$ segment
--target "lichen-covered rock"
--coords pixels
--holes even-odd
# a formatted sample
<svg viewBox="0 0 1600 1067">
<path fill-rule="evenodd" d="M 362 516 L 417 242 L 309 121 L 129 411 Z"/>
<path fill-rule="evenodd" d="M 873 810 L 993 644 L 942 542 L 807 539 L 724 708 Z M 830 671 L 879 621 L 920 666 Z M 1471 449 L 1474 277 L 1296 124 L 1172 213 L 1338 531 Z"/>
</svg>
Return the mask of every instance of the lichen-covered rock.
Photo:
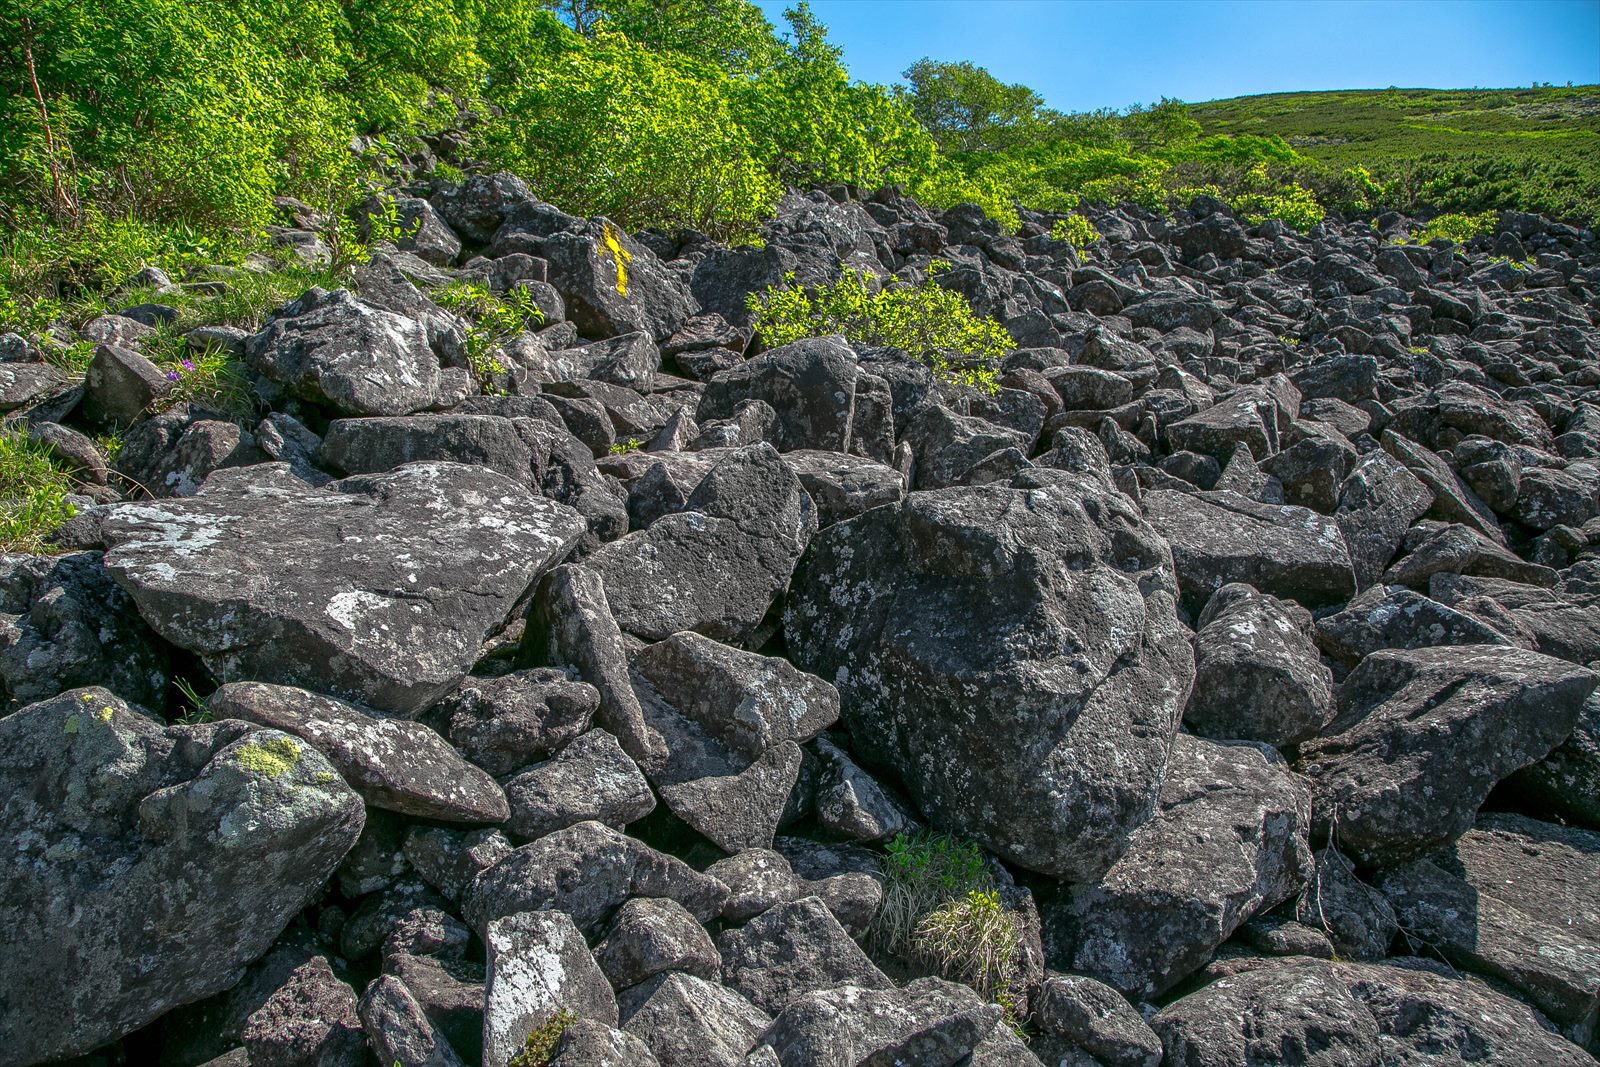
<svg viewBox="0 0 1600 1067">
<path fill-rule="evenodd" d="M 1045 981 L 1033 1006 L 1038 1028 L 1044 1033 L 1040 1044 L 1056 1052 L 1056 1058 L 1065 1059 L 1065 1053 L 1077 1048 L 1107 1067 L 1159 1067 L 1162 1055 L 1161 1041 L 1137 1010 L 1116 990 L 1091 978 L 1074 975 L 1051 975 Z"/>
<path fill-rule="evenodd" d="M 1473 828 L 1436 854 L 1379 872 L 1376 883 L 1390 901 L 1406 934 L 1461 967 L 1504 981 L 1559 1025 L 1574 1042 L 1594 1048 L 1600 1004 L 1600 901 L 1592 890 L 1600 881 L 1600 834 L 1562 827 L 1511 814 L 1480 814 Z"/>
<path fill-rule="evenodd" d="M 1514 771 L 1544 757 L 1571 733 L 1583 704 L 1600 680 L 1594 673 L 1564 661 L 1514 647 L 1469 645 L 1412 650 L 1389 650 L 1371 653 L 1339 688 L 1337 715 L 1320 736 L 1302 746 L 1296 768 L 1312 781 L 1318 834 L 1336 825 L 1340 847 L 1362 863 L 1376 865 L 1405 861 L 1439 848 L 1465 832 L 1493 785 Z"/>
<path fill-rule="evenodd" d="M 365 1062 L 366 1044 L 354 991 L 345 980 L 336 974 L 327 957 L 318 955 L 293 970 L 282 985 L 246 1020 L 240 1035 L 251 1064 L 269 1067 L 300 1067 L 309 1063 L 321 1067 L 360 1067 Z"/>
<path fill-rule="evenodd" d="M 233 722 L 169 728 L 101 688 L 71 690 L 0 719 L 0 825 L 5 827 L 0 874 L 0 918 L 6 949 L 0 956 L 0 1027 L 7 1035 L 0 1063 L 25 1064 L 70 1057 L 127 1034 L 173 1008 L 233 986 L 245 965 L 264 954 L 293 916 L 310 902 L 361 833 L 363 805 L 316 749 L 292 736 Z"/>
<path fill-rule="evenodd" d="M 632 988 L 622 998 L 623 1031 L 642 1040 L 662 1067 L 742 1067 L 745 1056 L 771 1021 L 769 1016 L 734 990 L 686 973 L 669 972 Z"/>
<path fill-rule="evenodd" d="M 458 684 L 476 659 L 484 638 L 505 623 L 539 575 L 564 557 L 584 531 L 583 520 L 572 509 L 537 497 L 521 486 L 487 470 L 449 463 L 419 463 L 386 474 L 348 478 L 324 491 L 267 476 L 240 477 L 187 500 L 119 505 L 105 523 L 107 567 L 157 634 L 203 658 L 220 680 L 251 679 L 303 687 L 356 701 L 381 711 L 414 716 Z"/>
<path fill-rule="evenodd" d="M 661 263 L 655 254 L 605 219 L 585 223 L 574 221 L 574 232 L 553 233 L 542 241 L 542 251 L 549 264 L 549 279 L 564 299 L 569 317 L 585 337 L 608 338 L 641 330 L 657 342 L 665 341 L 699 308 L 684 281 Z"/>
<path fill-rule="evenodd" d="M 397 1064 L 401 1067 L 465 1067 L 464 1062 L 415 999 L 402 981 L 391 975 L 382 975 L 369 984 L 359 1003 L 359 1015 L 370 1048 L 381 1064 Z"/>
<path fill-rule="evenodd" d="M 1166 1046 L 1166 1063 L 1186 1067 L 1226 1067 L 1260 1061 L 1362 1067 L 1468 1067 L 1517 1067 L 1528 1064 L 1574 1067 L 1592 1063 L 1592 1057 L 1557 1034 L 1539 1013 L 1473 979 L 1438 974 L 1422 961 L 1406 961 L 1404 966 L 1293 959 L 1273 962 L 1221 979 L 1165 1007 L 1151 1022 Z"/>
<path fill-rule="evenodd" d="M 716 941 L 723 960 L 722 981 L 765 1011 L 776 1013 L 803 994 L 845 985 L 871 989 L 891 987 L 892 982 L 878 969 L 839 924 L 820 898 L 810 897 L 772 907 L 742 927 L 724 932 Z"/>
<path fill-rule="evenodd" d="M 685 908 L 670 899 L 634 898 L 624 903 L 614 917 L 603 939 L 595 948 L 595 958 L 614 988 L 621 991 L 666 971 L 687 973 L 711 981 L 720 981 L 722 960 L 706 930 Z"/>
<path fill-rule="evenodd" d="M 1199 734 L 1212 738 L 1256 740 L 1283 747 L 1316 735 L 1332 712 L 1332 679 L 1309 636 L 1311 617 L 1305 610 L 1239 584 L 1229 584 L 1214 594 L 1197 622 L 1195 683 L 1184 722 Z"/>
<path fill-rule="evenodd" d="M 402 415 L 434 406 L 447 398 L 438 358 L 422 323 L 358 299 L 347 290 L 326 291 L 315 287 L 274 315 L 261 330 L 246 342 L 245 355 L 251 369 L 303 399 L 327 405 L 344 414 L 360 416 Z"/>
<path fill-rule="evenodd" d="M 624 901 L 634 896 L 671 897 L 703 923 L 720 914 L 729 890 L 715 878 L 697 872 L 682 861 L 659 852 L 600 823 L 591 821 L 574 825 L 516 849 L 477 876 L 466 891 L 462 911 L 471 926 L 481 931 L 494 919 L 524 911 L 558 910 L 569 914 L 584 931 L 594 932 Z"/>
<path fill-rule="evenodd" d="M 794 662 L 836 685 L 858 754 L 870 767 L 889 768 L 930 823 L 971 837 L 1010 862 L 1059 877 L 1093 881 L 1121 855 L 1134 831 L 1154 814 L 1170 745 L 1192 678 L 1192 656 L 1176 620 L 1170 551 L 1127 498 L 1097 478 L 1044 471 L 1051 482 L 1015 487 L 997 484 L 921 493 L 828 528 L 819 535 L 795 576 L 785 616 L 785 632 Z"/>
<path fill-rule="evenodd" d="M 544 758 L 586 732 L 600 702 L 595 687 L 570 678 L 565 671 L 540 667 L 493 677 L 470 677 L 436 708 L 449 719 L 448 738 L 467 758 L 494 776 L 507 775 Z"/>
<path fill-rule="evenodd" d="M 782 1067 L 853 1067 L 860 1064 L 926 1063 L 961 1064 L 998 1028 L 1000 1011 L 966 987 L 934 978 L 922 978 L 903 987 L 846 985 L 812 991 L 793 1000 L 760 1036 L 760 1045 L 771 1050 Z M 1021 1054 L 993 1061 L 996 1065 L 1037 1063 L 1024 1048 Z"/>
<path fill-rule="evenodd" d="M 1099 882 L 1067 887 L 1043 908 L 1047 949 L 1053 965 L 1097 978 L 1130 995 L 1148 996 L 1162 992 L 1205 964 L 1214 950 L 1253 914 L 1294 896 L 1312 869 L 1308 842 L 1309 790 L 1271 747 L 1245 742 L 1222 744 L 1179 734 L 1162 793 L 1162 807 L 1156 818 L 1136 833 L 1128 851 Z"/>
<path fill-rule="evenodd" d="M 1161 490 L 1145 493 L 1143 503 L 1147 522 L 1170 542 L 1184 607 L 1197 614 L 1216 589 L 1231 582 L 1242 582 L 1268 594 L 1312 607 L 1345 600 L 1356 590 L 1354 574 L 1341 529 L 1334 521 L 1304 508 L 1260 503 L 1228 491 L 1190 493 Z"/>
<path fill-rule="evenodd" d="M 817 526 L 816 509 L 796 478 L 770 445 L 760 444 L 730 453 L 713 467 L 690 496 L 683 511 L 660 518 L 648 528 L 603 546 L 583 563 L 603 579 L 607 603 L 623 631 L 655 642 L 689 629 L 720 641 L 738 643 L 757 628 L 784 587 Z"/>
<path fill-rule="evenodd" d="M 608 732 L 596 729 L 585 733 L 547 761 L 531 765 L 506 780 L 505 790 L 510 809 L 506 830 L 522 838 L 535 839 L 585 820 L 594 820 L 619 828 L 648 814 L 655 808 L 655 799 L 643 774 Z"/>
<path fill-rule="evenodd" d="M 240 719 L 296 735 L 320 750 L 355 790 L 373 807 L 446 822 L 501 823 L 510 815 L 505 795 L 489 774 L 467 762 L 440 736 L 421 723 L 400 719 L 375 717 L 353 705 L 296 688 L 252 682 L 233 682 L 216 689 L 205 705 L 215 718 Z"/>
<path fill-rule="evenodd" d="M 710 420 L 730 418 L 744 400 L 761 400 L 778 414 L 776 447 L 785 452 L 802 449 L 846 453 L 851 437 L 855 403 L 855 385 L 859 370 L 853 349 L 840 337 L 806 338 L 771 350 L 714 376 L 707 385 L 694 416 L 703 425 Z"/>
<path fill-rule="evenodd" d="M 526 911 L 495 919 L 487 924 L 484 940 L 487 960 L 485 996 L 483 1064 L 487 1067 L 506 1067 L 524 1048 L 528 1035 L 564 1011 L 614 1027 L 619 1022 L 615 997 L 572 918 L 559 911 Z"/>
</svg>

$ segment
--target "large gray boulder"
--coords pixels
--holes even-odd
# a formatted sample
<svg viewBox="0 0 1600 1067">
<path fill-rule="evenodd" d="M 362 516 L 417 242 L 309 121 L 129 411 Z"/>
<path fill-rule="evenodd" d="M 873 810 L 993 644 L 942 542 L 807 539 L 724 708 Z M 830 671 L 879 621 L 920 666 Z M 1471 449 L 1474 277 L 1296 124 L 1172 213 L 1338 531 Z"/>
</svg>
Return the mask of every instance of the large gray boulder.
<svg viewBox="0 0 1600 1067">
<path fill-rule="evenodd" d="M 1183 605 L 1196 614 L 1217 589 L 1230 582 L 1244 582 L 1265 593 L 1313 607 L 1347 599 L 1357 588 L 1350 558 L 1340 527 L 1331 519 L 1304 508 L 1259 503 L 1232 491 L 1190 492 L 1159 490 L 1144 494 L 1143 504 L 1148 524 L 1171 542 Z"/>
<path fill-rule="evenodd" d="M 1421 960 L 1406 960 L 1405 965 L 1338 963 L 1298 958 L 1263 962 L 1258 968 L 1223 978 L 1166 1006 L 1151 1022 L 1167 1047 L 1164 1063 L 1178 1067 L 1230 1067 L 1254 1063 L 1289 1063 L 1334 1067 L 1576 1067 L 1592 1067 L 1592 1057 L 1559 1035 L 1537 1011 L 1472 979 L 1438 973 Z"/>
<path fill-rule="evenodd" d="M 529 1034 L 563 1011 L 610 1026 L 618 1022 L 617 1004 L 612 989 L 571 917 L 559 911 L 525 911 L 490 921 L 484 935 L 487 962 L 484 1010 L 484 1066 L 505 1067 L 523 1050 Z"/>
<path fill-rule="evenodd" d="M 756 629 L 785 585 L 817 526 L 816 510 L 799 481 L 770 445 L 761 444 L 733 451 L 719 461 L 690 494 L 684 510 L 657 519 L 650 526 L 604 546 L 584 561 L 584 567 L 601 576 L 610 610 L 623 631 L 648 640 L 662 640 L 682 630 L 692 630 L 723 642 L 738 643 Z"/>
<path fill-rule="evenodd" d="M 1600 679 L 1590 670 L 1548 656 L 1509 646 L 1468 645 L 1408 650 L 1385 650 L 1368 655 L 1339 688 L 1337 715 L 1321 735 L 1302 746 L 1296 769 L 1312 780 L 1319 834 L 1335 829 L 1340 847 L 1364 864 L 1381 865 L 1412 859 L 1447 844 L 1471 828 L 1473 817 L 1497 781 L 1547 755 L 1572 732 L 1582 706 Z"/>
<path fill-rule="evenodd" d="M 569 551 L 586 528 L 580 515 L 488 470 L 447 463 L 422 463 L 380 475 L 353 477 L 316 491 L 290 478 L 245 471 L 193 498 L 121 505 L 105 520 L 106 566 L 158 635 L 201 657 L 218 679 L 272 681 L 328 693 L 389 713 L 414 716 L 458 684 L 478 657 L 483 641 L 510 618 L 535 580 Z"/>
<path fill-rule="evenodd" d="M 71 1057 L 117 1039 L 178 1006 L 229 989 L 317 894 L 361 832 L 363 803 L 316 750 L 295 737 L 234 722 L 170 728 L 102 688 L 72 690 L 0 719 L 0 938 L 0 1063 L 8 1067 Z"/>
<path fill-rule="evenodd" d="M 1192 655 L 1176 618 L 1171 552 L 1130 501 L 1100 478 L 1051 471 L 1030 489 L 996 484 L 919 493 L 828 528 L 817 537 L 795 576 L 784 620 L 790 652 L 797 665 L 835 683 L 857 752 L 870 766 L 892 771 L 932 824 L 968 836 L 1017 865 L 1066 879 L 1095 880 L 1123 853 L 1134 831 L 1154 814 L 1170 745 L 1193 677 Z"/>
<path fill-rule="evenodd" d="M 447 399 L 439 361 L 423 323 L 361 300 L 346 290 L 327 291 L 313 288 L 280 311 L 245 344 L 245 360 L 252 370 L 302 399 L 329 406 L 346 415 L 403 415 L 440 404 Z"/>
<path fill-rule="evenodd" d="M 1308 843 L 1309 789 L 1269 746 L 1244 742 L 1221 744 L 1186 735 L 1177 737 L 1157 817 L 1136 833 L 1128 851 L 1098 883 L 1077 885 L 1062 890 L 1042 911 L 1052 965 L 1099 979 L 1129 995 L 1147 997 L 1164 991 L 1206 963 L 1213 951 L 1249 917 L 1294 896 L 1313 869 Z"/>
</svg>

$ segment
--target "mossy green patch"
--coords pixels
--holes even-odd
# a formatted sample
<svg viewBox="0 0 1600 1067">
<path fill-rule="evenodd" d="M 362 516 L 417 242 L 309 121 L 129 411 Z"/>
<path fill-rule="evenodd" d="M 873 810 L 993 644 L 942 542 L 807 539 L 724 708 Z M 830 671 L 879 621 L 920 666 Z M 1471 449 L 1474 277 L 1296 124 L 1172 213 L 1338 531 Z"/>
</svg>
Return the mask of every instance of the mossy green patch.
<svg viewBox="0 0 1600 1067">
<path fill-rule="evenodd" d="M 285 736 L 269 740 L 247 743 L 239 748 L 236 755 L 239 765 L 245 769 L 270 779 L 275 779 L 294 770 L 301 758 L 301 750 L 294 741 Z"/>
</svg>

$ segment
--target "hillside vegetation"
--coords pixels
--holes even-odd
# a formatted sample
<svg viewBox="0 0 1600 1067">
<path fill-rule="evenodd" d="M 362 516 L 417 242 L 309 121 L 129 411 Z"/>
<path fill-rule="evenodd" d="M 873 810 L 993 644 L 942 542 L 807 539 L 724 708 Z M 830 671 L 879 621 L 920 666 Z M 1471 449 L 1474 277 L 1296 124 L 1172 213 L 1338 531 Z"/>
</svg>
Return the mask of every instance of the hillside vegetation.
<svg viewBox="0 0 1600 1067">
<path fill-rule="evenodd" d="M 1600 86 L 1454 90 L 1403 89 L 1275 94 L 1221 100 L 1191 106 L 1190 113 L 1208 135 L 1278 137 L 1300 153 L 1331 170 L 1359 165 L 1393 186 L 1394 206 L 1476 212 L 1498 208 L 1515 208 L 1571 218 L 1592 219 L 1600 202 Z"/>
<path fill-rule="evenodd" d="M 1306 231 L 1331 210 L 1349 215 L 1524 208 L 1587 223 L 1600 205 L 1595 89 L 1446 93 L 1313 94 L 1239 99 L 1190 108 L 1177 101 L 1076 115 L 1053 110 L 1028 86 L 1003 84 L 974 64 L 919 60 L 893 88 L 850 80 L 844 58 L 804 3 L 787 11 L 781 32 L 746 0 L 502 0 L 242 0 L 222 5 L 170 0 L 27 0 L 0 13 L 0 325 L 37 330 L 144 264 L 175 270 L 243 260 L 271 223 L 314 218 L 328 244 L 353 256 L 384 209 L 381 191 L 502 169 L 520 175 L 540 197 L 578 215 L 605 215 L 627 230 L 692 228 L 724 241 L 751 240 L 786 188 L 899 186 L 934 209 L 972 201 L 1012 232 L 1019 207 L 1068 214 L 1087 204 L 1130 202 L 1161 211 L 1206 193 L 1254 221 L 1270 217 Z"/>
</svg>

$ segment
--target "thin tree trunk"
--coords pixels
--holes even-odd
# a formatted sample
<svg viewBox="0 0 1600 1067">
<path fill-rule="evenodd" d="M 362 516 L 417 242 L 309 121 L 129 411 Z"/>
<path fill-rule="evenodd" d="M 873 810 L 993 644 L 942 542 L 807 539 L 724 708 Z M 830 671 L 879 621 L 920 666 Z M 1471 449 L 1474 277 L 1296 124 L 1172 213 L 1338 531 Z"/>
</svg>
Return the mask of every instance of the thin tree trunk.
<svg viewBox="0 0 1600 1067">
<path fill-rule="evenodd" d="M 66 190 L 60 175 L 58 154 L 50 122 L 48 110 L 37 76 L 32 47 L 33 29 L 30 17 L 23 15 L 22 20 L 24 57 L 40 115 L 52 179 L 57 211 L 64 221 L 77 222 L 76 206 Z"/>
</svg>

